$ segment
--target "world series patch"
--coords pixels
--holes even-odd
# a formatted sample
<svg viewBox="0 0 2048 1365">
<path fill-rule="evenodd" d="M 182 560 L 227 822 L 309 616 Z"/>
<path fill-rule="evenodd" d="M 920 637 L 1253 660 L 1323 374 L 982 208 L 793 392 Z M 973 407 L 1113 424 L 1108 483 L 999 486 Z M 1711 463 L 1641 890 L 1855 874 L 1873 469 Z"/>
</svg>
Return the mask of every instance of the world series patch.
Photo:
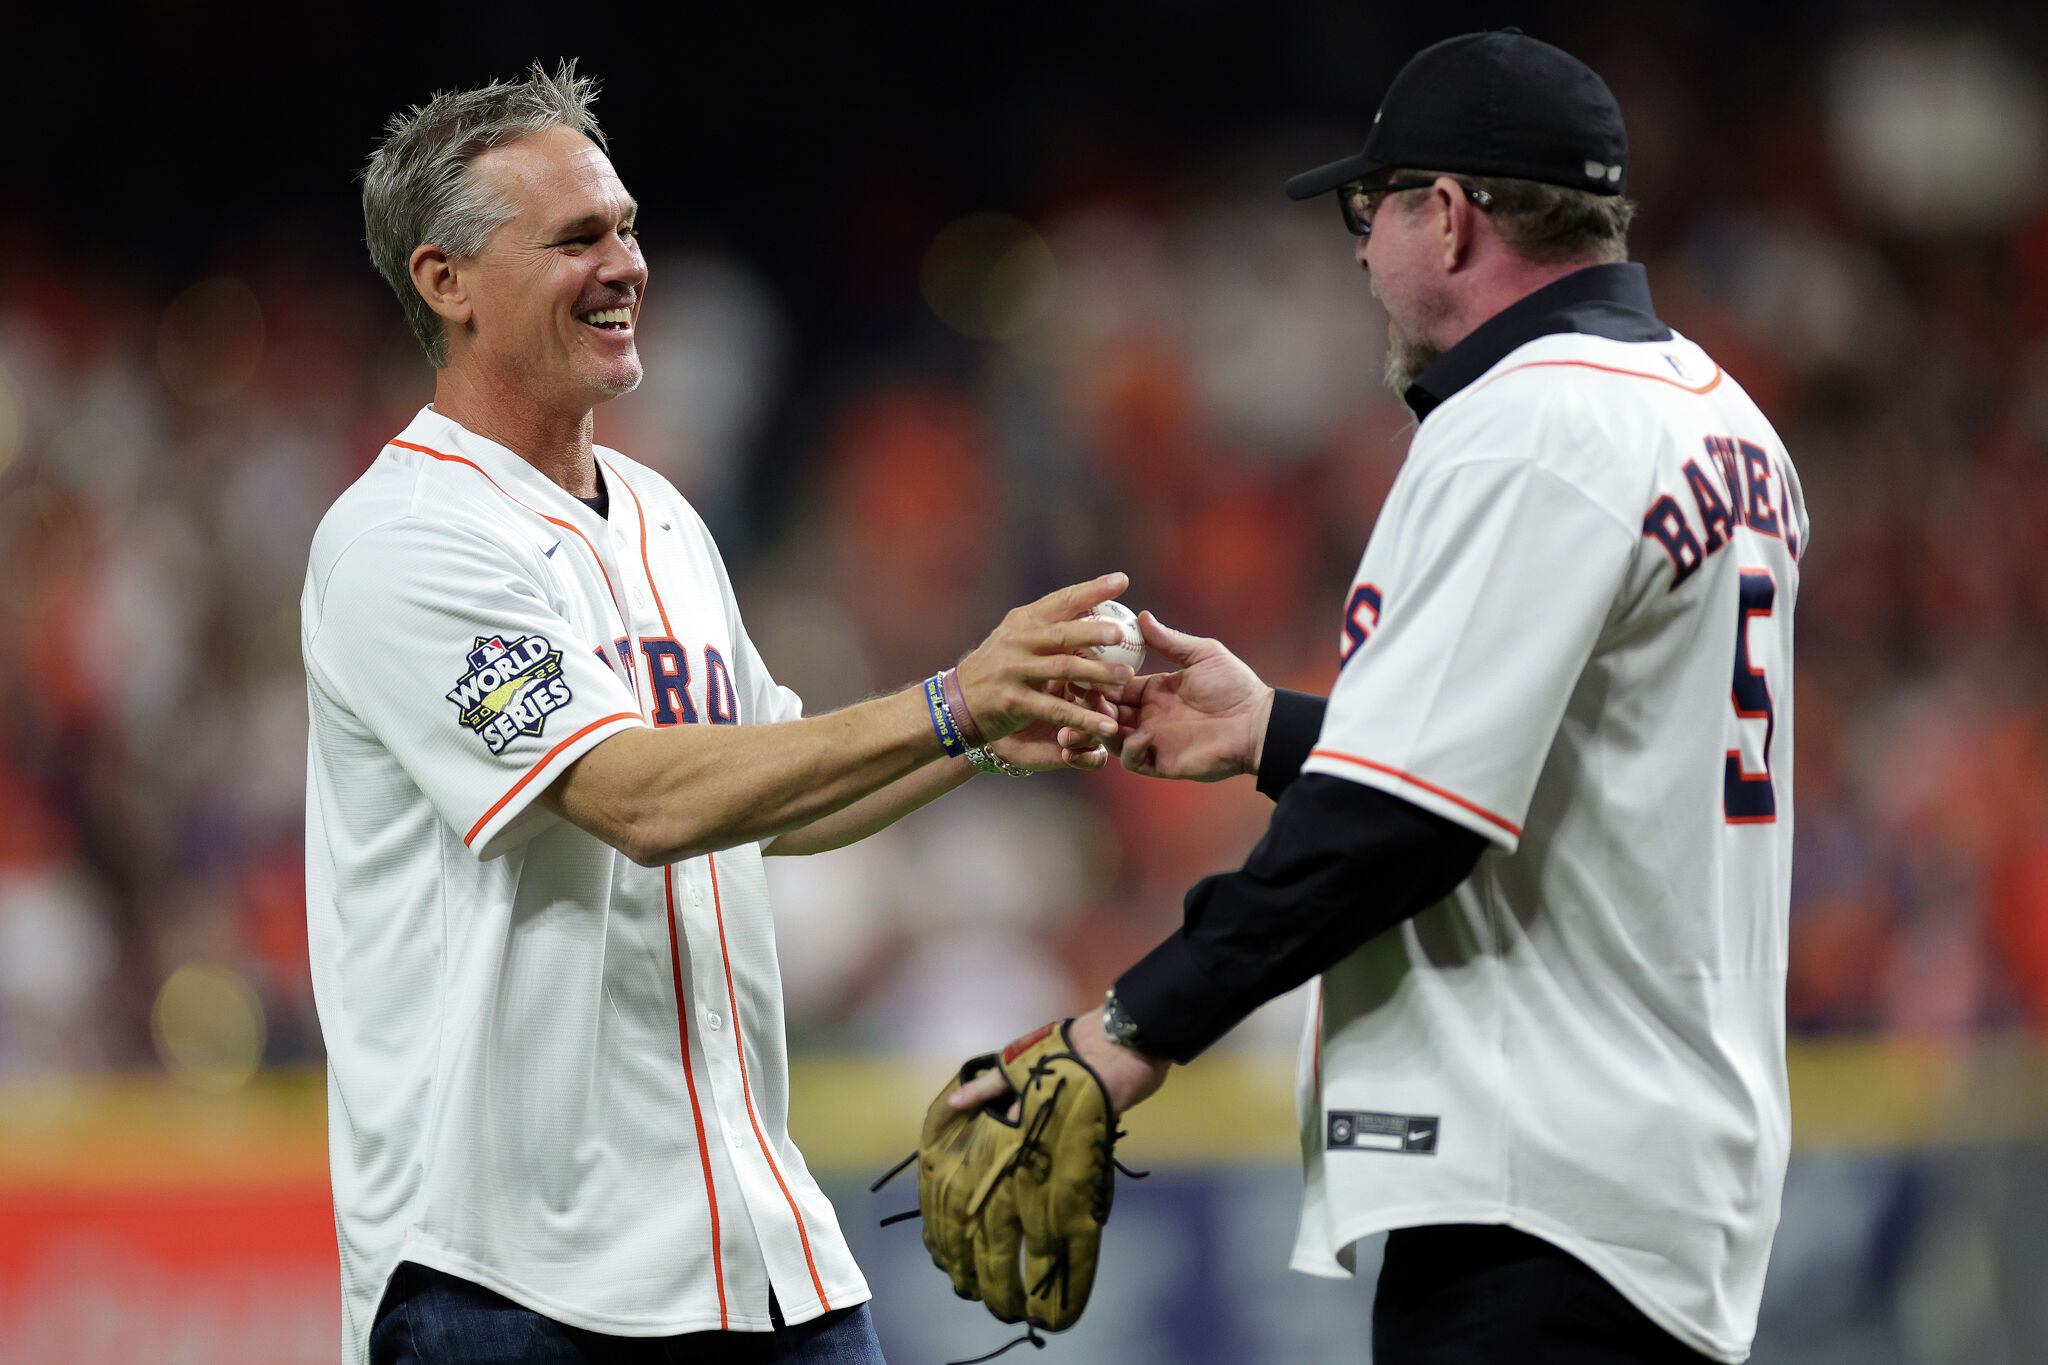
<svg viewBox="0 0 2048 1365">
<path fill-rule="evenodd" d="M 1365 1111 L 1331 1111 L 1326 1115 L 1326 1147 L 1331 1150 L 1361 1150 L 1435 1156 L 1441 1123 L 1437 1116 L 1414 1116 Z"/>
<path fill-rule="evenodd" d="M 468 656 L 469 669 L 445 695 L 456 706 L 461 723 L 479 734 L 495 756 L 520 736 L 541 736 L 548 715 L 571 702 L 571 691 L 562 671 L 562 655 L 543 637 L 528 634 L 507 642 L 502 636 L 478 637 Z"/>
</svg>

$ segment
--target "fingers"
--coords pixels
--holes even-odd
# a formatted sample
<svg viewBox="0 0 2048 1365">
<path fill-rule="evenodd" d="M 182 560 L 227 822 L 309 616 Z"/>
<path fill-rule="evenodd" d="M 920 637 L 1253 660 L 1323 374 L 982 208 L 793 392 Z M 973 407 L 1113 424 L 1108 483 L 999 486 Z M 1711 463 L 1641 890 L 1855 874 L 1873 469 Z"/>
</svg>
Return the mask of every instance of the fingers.
<svg viewBox="0 0 2048 1365">
<path fill-rule="evenodd" d="M 1139 728 L 1123 736 L 1120 757 L 1121 764 L 1130 772 L 1152 776 L 1156 760 L 1153 737 L 1148 731 Z"/>
<path fill-rule="evenodd" d="M 1028 638 L 1040 652 L 1073 652 L 1092 646 L 1115 644 L 1122 638 L 1122 630 L 1112 622 L 1087 618 L 1054 623 L 1035 632 Z"/>
<path fill-rule="evenodd" d="M 1120 756 L 1126 730 L 1120 727 L 1116 735 L 1100 735 L 1082 731 L 1070 726 L 1062 726 L 1055 737 L 1055 741 L 1064 756 L 1071 754 L 1085 754 L 1096 749 L 1105 749 L 1110 756 Z"/>
<path fill-rule="evenodd" d="M 1103 767 L 1110 756 L 1120 756 L 1122 734 L 1136 719 L 1135 709 L 1121 705 L 1107 690 L 1092 690 L 1071 694 L 1068 699 L 1092 707 L 1102 715 L 1117 721 L 1118 728 L 1115 734 L 1086 732 L 1070 726 L 1062 727 L 1055 738 L 1062 752 L 1062 759 L 1068 766 L 1090 771 Z"/>
<path fill-rule="evenodd" d="M 1133 678 L 1120 685 L 1103 688 L 1089 689 L 1070 698 L 1078 703 L 1089 706 L 1107 716 L 1121 718 L 1123 697 L 1137 680 Z"/>
<path fill-rule="evenodd" d="M 1082 771 L 1096 771 L 1106 767 L 1111 752 L 1102 745 L 1080 748 L 1072 748 L 1063 744 L 1061 748 L 1061 760 L 1066 767 Z"/>
<path fill-rule="evenodd" d="M 1087 582 L 1068 586 L 1046 595 L 1023 609 L 1025 613 L 1040 621 L 1067 621 L 1082 615 L 1100 603 L 1120 595 L 1129 585 L 1129 576 L 1121 572 L 1112 572 Z"/>
<path fill-rule="evenodd" d="M 1011 1088 L 999 1069 L 990 1069 L 956 1089 L 948 1099 L 949 1106 L 958 1111 L 973 1109 L 1010 1093 Z"/>
<path fill-rule="evenodd" d="M 1139 613 L 1138 622 L 1147 643 L 1151 649 L 1184 667 L 1196 661 L 1204 651 L 1205 640 L 1167 627 L 1148 610 Z"/>
<path fill-rule="evenodd" d="M 1115 695 L 1135 675 L 1128 666 L 1086 656 L 1081 651 L 1116 641 L 1120 633 L 1112 622 L 1071 619 L 1120 592 L 1129 580 L 1120 572 L 1061 590 L 1010 612 L 992 635 L 959 662 L 959 679 L 969 711 L 984 734 L 998 740 L 1034 720 L 1075 727 L 1099 739 L 1115 735 L 1114 719 L 1089 715 L 1097 708 L 1093 699 L 1078 703 L 1073 689 L 1109 689 Z M 1066 704 L 1050 709 L 1044 702 L 1047 693 L 1061 694 Z"/>
<path fill-rule="evenodd" d="M 1079 731 L 1093 742 L 1104 742 L 1117 736 L 1119 728 L 1116 718 L 1049 694 L 1038 692 L 1020 697 L 1019 712 L 1030 719 L 1045 722 L 1055 727 Z"/>
</svg>

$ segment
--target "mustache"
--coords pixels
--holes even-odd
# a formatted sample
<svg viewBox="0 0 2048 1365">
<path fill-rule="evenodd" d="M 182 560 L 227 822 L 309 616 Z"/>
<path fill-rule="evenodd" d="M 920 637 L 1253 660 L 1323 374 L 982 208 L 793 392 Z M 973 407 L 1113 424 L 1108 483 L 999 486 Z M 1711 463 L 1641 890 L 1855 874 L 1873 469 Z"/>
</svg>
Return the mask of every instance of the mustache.
<svg viewBox="0 0 2048 1365">
<path fill-rule="evenodd" d="M 633 306 L 640 300 L 637 289 L 628 289 L 620 295 L 606 295 L 593 300 L 581 300 L 575 307 L 574 312 L 579 316 L 585 313 L 615 308 L 628 308 Z"/>
</svg>

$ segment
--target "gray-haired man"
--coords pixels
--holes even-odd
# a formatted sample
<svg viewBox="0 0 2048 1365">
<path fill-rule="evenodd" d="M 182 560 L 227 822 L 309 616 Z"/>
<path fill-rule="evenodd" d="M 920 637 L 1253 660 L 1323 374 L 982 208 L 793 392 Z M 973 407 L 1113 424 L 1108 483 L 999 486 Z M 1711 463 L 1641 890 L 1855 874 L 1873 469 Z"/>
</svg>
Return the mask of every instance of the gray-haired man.
<svg viewBox="0 0 2048 1365">
<path fill-rule="evenodd" d="M 639 382 L 635 332 L 647 270 L 635 237 L 636 207 L 609 161 L 590 111 L 591 82 L 536 69 L 527 80 L 441 96 L 394 120 L 364 179 L 369 246 L 438 370 L 435 399 L 333 506 L 314 540 L 301 613 L 309 694 L 308 913 L 316 997 L 329 1056 L 330 1150 L 344 1291 L 345 1360 L 879 1362 L 863 1281 L 827 1203 L 786 1132 L 788 1067 L 762 854 L 819 852 L 863 837 L 984 770 L 1101 766 L 1101 748 L 1057 744 L 1060 723 L 1114 733 L 1115 724 L 1066 699 L 1060 681 L 1119 684 L 1131 671 L 1074 653 L 1116 637 L 1114 625 L 1076 619 L 1124 586 L 1115 574 L 1014 610 L 981 646 L 925 684 L 811 720 L 771 677 L 746 634 L 718 551 L 697 514 L 658 473 L 592 441 L 592 409 Z"/>
</svg>

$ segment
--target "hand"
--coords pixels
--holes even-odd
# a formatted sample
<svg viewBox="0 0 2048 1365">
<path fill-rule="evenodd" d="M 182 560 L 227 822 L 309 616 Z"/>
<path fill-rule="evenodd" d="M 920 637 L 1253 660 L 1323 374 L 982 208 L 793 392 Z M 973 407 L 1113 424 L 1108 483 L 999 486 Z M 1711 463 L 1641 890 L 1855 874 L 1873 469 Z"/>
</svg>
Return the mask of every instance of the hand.
<svg viewBox="0 0 2048 1365">
<path fill-rule="evenodd" d="M 1108 1093 L 1112 1113 L 1119 1115 L 1154 1094 L 1162 1085 L 1172 1064 L 1112 1042 L 1103 1031 L 1102 1011 L 1099 1007 L 1074 1019 L 1068 1034 L 1075 1053 L 1094 1070 Z M 962 1112 L 1000 1098 L 1011 1090 L 999 1069 L 990 1069 L 957 1089 L 947 1099 L 951 1108 Z M 1013 1122 L 1018 1116 L 1018 1107 L 1013 1105 L 1009 1115 Z"/>
<path fill-rule="evenodd" d="M 1274 692 L 1217 640 L 1190 636 L 1164 626 L 1149 611 L 1140 614 L 1139 623 L 1150 649 L 1180 666 L 1179 671 L 1138 677 L 1123 688 L 1116 707 L 1120 722 L 1118 734 L 1105 740 L 1127 770 L 1149 776 L 1211 782 L 1257 771 Z M 1077 729 L 1072 737 L 1077 743 L 1088 737 Z"/>
<path fill-rule="evenodd" d="M 1106 766 L 1111 754 L 1104 744 L 1105 737 L 1085 734 L 1072 728 L 1045 721 L 1035 721 L 989 746 L 1000 758 L 1032 772 L 1066 769 L 1095 772 Z M 1067 699 L 1083 706 L 1092 706 L 1103 714 L 1115 718 L 1115 707 L 1098 692 L 1062 693 Z"/>
<path fill-rule="evenodd" d="M 960 685 L 974 723 L 992 743 L 1040 721 L 1053 728 L 1052 736 L 1039 742 L 1047 747 L 1083 751 L 1087 743 L 1061 744 L 1060 726 L 1075 731 L 1077 736 L 1111 737 L 1118 730 L 1117 720 L 1091 704 L 1077 702 L 1065 684 L 1083 681 L 1112 691 L 1133 678 L 1131 668 L 1081 656 L 1077 651 L 1091 645 L 1114 643 L 1120 636 L 1116 625 L 1106 621 L 1077 619 L 1129 586 L 1125 574 L 1115 573 L 1065 588 L 1009 612 L 991 635 L 958 664 Z"/>
</svg>

